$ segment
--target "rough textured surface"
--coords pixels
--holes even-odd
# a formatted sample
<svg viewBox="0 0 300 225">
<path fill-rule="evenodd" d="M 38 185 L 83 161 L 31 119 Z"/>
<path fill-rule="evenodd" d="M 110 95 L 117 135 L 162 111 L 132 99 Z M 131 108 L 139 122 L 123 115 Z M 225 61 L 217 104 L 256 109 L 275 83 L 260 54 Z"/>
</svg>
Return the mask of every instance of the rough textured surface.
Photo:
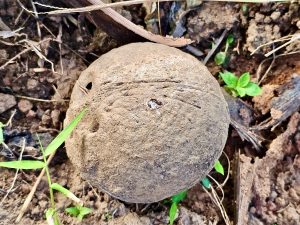
<svg viewBox="0 0 300 225">
<path fill-rule="evenodd" d="M 0 113 L 2 113 L 16 105 L 16 101 L 14 96 L 6 94 L 0 93 Z"/>
<path fill-rule="evenodd" d="M 227 3 L 218 3 L 208 2 L 201 5 L 197 11 L 191 13 L 187 20 L 187 24 L 188 30 L 187 28 L 188 37 L 195 41 L 198 43 L 204 40 L 210 39 L 211 37 L 218 38 L 225 29 L 229 30 L 239 23 L 239 14 L 235 8 L 234 9 L 235 4 Z"/>
<path fill-rule="evenodd" d="M 135 43 L 115 49 L 102 56 L 84 71 L 76 83 L 72 93 L 70 105 L 66 117 L 65 124 L 69 123 L 84 107 L 88 109 L 87 113 L 66 143 L 67 153 L 72 162 L 81 172 L 82 177 L 88 180 L 94 185 L 116 197 L 129 202 L 141 202 L 145 203 L 158 201 L 191 187 L 209 172 L 214 162 L 220 155 L 225 144 L 229 123 L 228 108 L 217 82 L 211 75 L 205 66 L 193 57 L 177 49 L 157 44 L 147 43 Z"/>
</svg>

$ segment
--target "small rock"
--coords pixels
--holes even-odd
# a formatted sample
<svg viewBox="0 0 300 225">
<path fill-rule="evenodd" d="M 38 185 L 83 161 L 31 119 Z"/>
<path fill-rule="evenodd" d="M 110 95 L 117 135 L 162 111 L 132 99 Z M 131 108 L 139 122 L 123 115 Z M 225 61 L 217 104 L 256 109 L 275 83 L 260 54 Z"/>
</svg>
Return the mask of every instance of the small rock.
<svg viewBox="0 0 300 225">
<path fill-rule="evenodd" d="M 14 96 L 7 94 L 0 93 L 0 113 L 2 113 L 16 105 L 16 101 Z"/>
<path fill-rule="evenodd" d="M 28 79 L 27 84 L 27 88 L 28 90 L 32 90 L 36 89 L 37 85 L 38 87 L 39 82 L 37 80 L 33 79 Z"/>
<path fill-rule="evenodd" d="M 44 114 L 42 115 L 42 119 L 41 123 L 44 125 L 46 125 L 50 124 L 51 121 L 50 110 L 46 110 Z"/>
<path fill-rule="evenodd" d="M 36 116 L 36 112 L 32 110 L 29 110 L 29 111 L 26 116 L 28 118 L 35 118 Z"/>
<path fill-rule="evenodd" d="M 38 201 L 40 202 L 38 203 L 41 208 L 44 209 L 47 207 L 48 203 L 47 201 L 43 200 L 42 201 Z"/>
<path fill-rule="evenodd" d="M 267 24 L 271 23 L 272 20 L 271 19 L 269 16 L 266 16 L 264 19 L 264 23 L 268 23 Z"/>
<path fill-rule="evenodd" d="M 52 124 L 56 127 L 59 125 L 60 121 L 59 122 L 60 111 L 56 109 L 52 111 L 51 114 Z"/>
<path fill-rule="evenodd" d="M 31 212 L 32 215 L 36 215 L 39 214 L 40 211 L 39 206 L 36 206 Z"/>
<path fill-rule="evenodd" d="M 264 17 L 265 17 L 263 14 L 257 13 L 255 15 L 255 21 L 258 23 L 262 23 L 264 21 Z"/>
<path fill-rule="evenodd" d="M 276 21 L 280 18 L 281 14 L 280 12 L 276 11 L 277 12 L 273 12 L 270 17 L 271 17 L 272 20 L 276 22 L 278 22 Z"/>
<path fill-rule="evenodd" d="M 21 112 L 26 113 L 28 112 L 32 109 L 33 105 L 31 102 L 25 99 L 21 99 L 18 104 L 18 107 Z"/>
<path fill-rule="evenodd" d="M 6 51 L 7 50 L 1 49 L 0 52 L 0 62 L 2 63 L 6 60 L 8 59 L 8 55 Z"/>
</svg>

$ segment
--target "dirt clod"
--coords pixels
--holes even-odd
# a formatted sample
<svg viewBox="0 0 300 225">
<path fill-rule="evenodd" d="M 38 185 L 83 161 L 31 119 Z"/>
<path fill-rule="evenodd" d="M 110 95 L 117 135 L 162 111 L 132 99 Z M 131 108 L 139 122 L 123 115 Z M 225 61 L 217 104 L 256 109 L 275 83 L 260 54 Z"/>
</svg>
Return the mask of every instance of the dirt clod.
<svg viewBox="0 0 300 225">
<path fill-rule="evenodd" d="M 2 113 L 16 105 L 16 100 L 14 96 L 6 94 L 0 93 L 0 113 Z"/>
<path fill-rule="evenodd" d="M 192 186 L 212 168 L 214 162 L 220 155 L 226 141 L 229 122 L 229 118 L 227 106 L 218 84 L 205 67 L 195 58 L 174 48 L 152 43 L 135 43 L 115 49 L 101 57 L 82 73 L 73 90 L 69 109 L 65 120 L 66 124 L 85 107 L 89 110 L 71 137 L 66 143 L 67 152 L 72 162 L 81 172 L 82 177 L 98 187 L 116 197 L 129 202 L 136 202 L 145 203 L 158 201 L 175 194 Z"/>
</svg>

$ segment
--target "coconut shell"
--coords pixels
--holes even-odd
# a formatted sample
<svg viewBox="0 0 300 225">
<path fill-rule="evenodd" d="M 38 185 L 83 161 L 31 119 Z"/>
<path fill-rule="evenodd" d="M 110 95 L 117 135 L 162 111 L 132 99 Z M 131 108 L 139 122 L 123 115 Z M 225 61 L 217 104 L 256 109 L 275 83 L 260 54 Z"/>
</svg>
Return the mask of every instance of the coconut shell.
<svg viewBox="0 0 300 225">
<path fill-rule="evenodd" d="M 117 48 L 103 55 L 89 66 L 81 75 L 74 87 L 65 121 L 66 126 L 83 108 L 87 108 L 87 112 L 70 137 L 66 142 L 67 153 L 71 161 L 80 171 L 82 178 L 89 181 L 95 186 L 117 198 L 127 202 L 142 203 L 149 203 L 159 201 L 189 188 L 202 179 L 212 168 L 215 162 L 220 156 L 226 141 L 230 121 L 226 102 L 222 94 L 218 83 L 203 64 L 194 57 L 175 48 L 153 43 L 134 43 Z"/>
</svg>

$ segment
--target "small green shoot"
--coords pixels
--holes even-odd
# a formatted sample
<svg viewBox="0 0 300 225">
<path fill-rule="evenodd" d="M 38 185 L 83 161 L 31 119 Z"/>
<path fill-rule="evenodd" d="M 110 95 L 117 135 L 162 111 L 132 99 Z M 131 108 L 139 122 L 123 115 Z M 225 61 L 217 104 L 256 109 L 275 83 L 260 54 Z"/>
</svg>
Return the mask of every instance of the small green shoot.
<svg viewBox="0 0 300 225">
<path fill-rule="evenodd" d="M 64 195 L 72 200 L 78 204 L 82 204 L 81 200 L 78 198 L 70 191 L 59 184 L 57 183 L 52 183 L 51 186 L 52 189 L 55 190 L 56 190 L 64 194 Z"/>
<path fill-rule="evenodd" d="M 210 189 L 211 188 L 211 184 L 208 178 L 206 177 L 201 180 L 201 183 L 205 188 Z"/>
<path fill-rule="evenodd" d="M 225 50 L 217 53 L 218 54 L 216 54 L 214 59 L 216 64 L 219 65 L 225 64 L 228 59 L 227 53 L 228 51 L 229 46 L 233 44 L 234 40 L 234 36 L 231 34 L 227 36 L 226 43 Z"/>
<path fill-rule="evenodd" d="M 46 212 L 46 218 L 48 225 L 60 225 L 59 221 L 58 216 L 56 212 L 55 202 L 53 192 L 53 190 L 57 190 L 61 192 L 74 201 L 78 204 L 77 208 L 79 212 L 77 216 L 78 219 L 82 220 L 85 215 L 89 214 L 92 210 L 88 208 L 82 206 L 82 202 L 71 192 L 57 183 L 52 184 L 46 157 L 50 155 L 55 153 L 58 148 L 69 136 L 78 123 L 82 118 L 86 110 L 83 110 L 79 115 L 75 117 L 67 127 L 62 131 L 59 134 L 48 146 L 45 151 L 43 147 L 38 136 L 38 138 L 44 161 L 32 160 L 24 160 L 4 162 L 0 162 L 0 167 L 3 167 L 17 169 L 45 169 L 48 181 L 50 191 L 50 195 L 51 207 Z M 6 125 L 0 122 L 0 144 L 4 144 L 3 132 L 2 128 L 6 126 L 11 122 L 12 116 L 10 120 Z"/>
<path fill-rule="evenodd" d="M 75 217 L 77 217 L 77 218 L 80 222 L 84 217 L 92 212 L 92 209 L 78 205 L 74 207 L 72 207 L 66 208 L 65 211 L 71 215 Z"/>
<path fill-rule="evenodd" d="M 172 195 L 171 202 L 172 202 L 169 212 L 169 224 L 172 225 L 174 222 L 176 218 L 178 206 L 179 203 L 186 198 L 187 192 L 188 191 L 185 191 L 181 192 L 173 196 Z"/>
<path fill-rule="evenodd" d="M 224 169 L 222 165 L 218 159 L 215 163 L 214 167 L 216 171 L 224 176 Z"/>
<path fill-rule="evenodd" d="M 252 96 L 256 96 L 261 94 L 261 88 L 255 83 L 250 81 L 250 74 L 247 72 L 243 74 L 238 78 L 235 74 L 227 71 L 223 72 L 220 72 L 220 75 L 226 85 L 225 88 L 228 91 L 235 97 L 239 96 L 242 97 L 247 96 L 245 95 Z"/>
</svg>

